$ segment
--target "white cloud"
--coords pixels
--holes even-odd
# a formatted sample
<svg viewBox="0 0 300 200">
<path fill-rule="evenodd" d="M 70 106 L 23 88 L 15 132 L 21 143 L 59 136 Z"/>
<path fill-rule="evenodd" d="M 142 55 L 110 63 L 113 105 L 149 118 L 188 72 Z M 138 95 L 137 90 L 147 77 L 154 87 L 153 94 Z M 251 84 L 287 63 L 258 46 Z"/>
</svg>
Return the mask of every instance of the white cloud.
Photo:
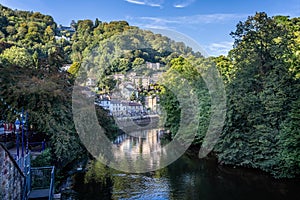
<svg viewBox="0 0 300 200">
<path fill-rule="evenodd" d="M 125 0 L 126 2 L 134 4 L 143 5 L 154 7 L 161 7 L 163 2 L 162 0 L 150 0 L 152 1 L 148 0 Z"/>
<path fill-rule="evenodd" d="M 143 1 L 131 0 L 130 0 L 124 0 L 130 3 L 142 5 L 143 5 L 147 4 Z"/>
<path fill-rule="evenodd" d="M 144 22 L 146 24 L 152 24 L 158 26 L 165 26 L 173 24 L 178 25 L 188 25 L 203 24 L 220 23 L 233 20 L 236 21 L 240 20 L 247 17 L 248 15 L 228 14 L 202 14 L 200 15 L 187 16 L 173 17 L 167 17 L 163 18 L 155 17 L 142 17 L 136 18 L 136 20 Z"/>
<path fill-rule="evenodd" d="M 212 43 L 208 45 L 204 46 L 205 50 L 212 56 L 227 55 L 229 51 L 233 48 L 233 42 L 231 41 L 225 41 L 217 43 Z"/>
<path fill-rule="evenodd" d="M 175 8 L 183 8 L 188 6 L 195 2 L 195 0 L 186 0 L 178 2 L 173 5 Z"/>
</svg>

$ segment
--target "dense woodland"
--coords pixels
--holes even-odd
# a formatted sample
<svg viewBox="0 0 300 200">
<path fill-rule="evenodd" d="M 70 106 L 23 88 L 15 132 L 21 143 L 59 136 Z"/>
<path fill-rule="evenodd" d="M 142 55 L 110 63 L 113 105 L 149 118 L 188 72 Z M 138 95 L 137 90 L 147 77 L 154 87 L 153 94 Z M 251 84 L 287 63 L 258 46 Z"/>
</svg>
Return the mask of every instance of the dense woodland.
<svg viewBox="0 0 300 200">
<path fill-rule="evenodd" d="M 12 110 L 21 110 L 22 106 L 29 114 L 29 120 L 35 131 L 47 133 L 51 140 L 51 154 L 53 164 L 62 167 L 79 157 L 87 154 L 76 133 L 72 119 L 71 100 L 72 86 L 80 68 L 84 68 L 85 76 L 96 78 L 99 87 L 111 89 L 115 86 L 109 75 L 133 71 L 148 74 L 153 72 L 141 69 L 145 62 L 158 62 L 164 65 L 168 77 L 166 82 L 161 82 L 159 88 L 162 107 L 167 111 L 165 126 L 171 130 L 173 137 L 178 129 L 181 109 L 175 93 L 162 85 L 169 84 L 179 89 L 186 86 L 175 77 L 175 73 L 185 79 L 199 100 L 199 127 L 194 141 L 194 145 L 201 145 L 206 132 L 210 117 L 210 95 L 199 71 L 205 71 L 217 66 L 225 86 L 227 96 L 227 110 L 225 124 L 219 140 L 214 150 L 220 163 L 261 169 L 270 173 L 276 177 L 300 177 L 300 69 L 300 18 L 291 18 L 283 16 L 268 17 L 266 13 L 257 13 L 243 22 L 238 23 L 235 31 L 231 33 L 235 41 L 234 46 L 227 56 L 205 58 L 182 43 L 177 43 L 164 36 L 131 26 L 125 21 L 106 22 L 87 20 L 81 20 L 70 23 L 75 32 L 62 31 L 50 16 L 35 12 L 12 10 L 0 5 L 0 94 L 6 103 L 0 102 L 1 118 L 13 122 L 17 114 Z M 110 133 L 115 133 L 117 130 L 107 112 L 99 108 L 97 112 L 100 124 Z M 72 64 L 68 72 L 58 70 L 65 64 Z"/>
</svg>

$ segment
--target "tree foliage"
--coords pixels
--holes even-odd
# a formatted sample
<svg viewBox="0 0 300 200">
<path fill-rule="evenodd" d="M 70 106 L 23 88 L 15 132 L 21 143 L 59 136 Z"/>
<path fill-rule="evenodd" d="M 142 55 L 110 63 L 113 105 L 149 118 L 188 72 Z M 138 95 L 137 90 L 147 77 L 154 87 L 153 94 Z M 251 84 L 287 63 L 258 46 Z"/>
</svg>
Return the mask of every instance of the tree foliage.
<svg viewBox="0 0 300 200">
<path fill-rule="evenodd" d="M 209 67 L 203 58 L 188 57 L 188 58 L 179 57 L 171 60 L 169 69 L 164 76 L 166 78 L 158 83 L 162 85 L 160 87 L 160 104 L 162 107 L 166 114 L 165 126 L 171 131 L 173 138 L 179 130 L 182 109 L 185 104 L 192 104 L 193 100 L 189 99 L 193 97 L 197 98 L 199 103 L 196 108 L 192 109 L 199 109 L 198 113 L 200 114 L 199 119 L 198 130 L 196 130 L 194 144 L 198 145 L 202 143 L 207 130 L 210 116 L 210 96 L 206 85 L 200 73 L 204 68 Z M 179 102 L 178 99 L 179 91 L 184 91 L 185 95 L 189 95 L 184 98 L 183 102 Z"/>
<path fill-rule="evenodd" d="M 9 48 L 4 50 L 0 56 L 1 62 L 5 65 L 11 65 L 20 66 L 25 68 L 29 68 L 33 67 L 33 59 L 32 55 L 25 49 L 26 48 L 13 46 Z"/>
<path fill-rule="evenodd" d="M 295 78 L 300 71 L 295 67 L 299 62 L 295 57 L 296 50 L 299 46 L 295 39 L 293 23 L 300 20 L 290 20 L 286 17 L 281 19 L 268 17 L 265 13 L 258 13 L 254 16 L 250 16 L 245 22 L 240 22 L 237 26 L 236 31 L 231 33 L 235 41 L 234 49 L 229 54 L 229 59 L 220 58 L 216 60 L 227 83 L 228 107 L 226 124 L 221 137 L 218 151 L 219 161 L 223 163 L 250 167 L 259 168 L 272 173 L 278 177 L 296 176 L 300 173 L 299 168 L 295 167 L 300 165 L 299 159 L 295 153 L 299 151 L 299 147 L 287 145 L 287 140 L 292 143 L 298 143 L 299 139 L 296 132 L 288 132 L 289 128 L 299 130 L 299 123 L 289 122 L 295 120 L 288 117 L 295 112 L 293 108 L 295 101 L 299 95 L 299 79 Z M 288 169 L 290 166 L 294 170 L 292 174 Z M 287 21 L 283 23 L 282 19 Z"/>
<path fill-rule="evenodd" d="M 0 107 L 7 120 L 14 121 L 17 114 L 11 109 L 20 110 L 23 106 L 29 113 L 29 120 L 37 132 L 47 133 L 51 140 L 51 154 L 57 165 L 64 166 L 76 158 L 87 153 L 80 141 L 75 129 L 72 116 L 71 103 L 72 83 L 81 71 L 86 72 L 81 78 L 86 79 L 88 74 L 97 77 L 98 86 L 111 90 L 117 83 L 109 75 L 131 71 L 142 74 L 151 74 L 152 70 L 145 68 L 146 62 L 159 63 L 165 66 L 167 78 L 155 89 L 160 90 L 160 104 L 166 112 L 165 126 L 170 129 L 174 137 L 179 128 L 182 108 L 177 98 L 174 88 L 179 92 L 185 89 L 191 94 L 195 94 L 199 101 L 199 126 L 194 144 L 202 144 L 210 118 L 211 99 L 205 82 L 199 71 L 206 72 L 213 68 L 212 61 L 214 61 L 226 85 L 227 99 L 227 111 L 226 122 L 218 144 L 215 149 L 220 163 L 257 168 L 267 171 L 278 177 L 298 177 L 300 173 L 299 99 L 300 93 L 300 18 L 291 18 L 284 16 L 268 17 L 266 13 L 257 13 L 246 20 L 237 24 L 236 31 L 230 33 L 235 40 L 234 47 L 227 56 L 220 56 L 216 58 L 203 58 L 199 52 L 194 52 L 183 43 L 176 42 L 164 36 L 131 26 L 125 21 L 102 22 L 98 18 L 94 22 L 88 19 L 71 22 L 74 31 L 68 31 L 58 27 L 51 16 L 35 12 L 13 10 L 0 5 L 0 95 L 8 104 L 0 103 Z M 113 136 L 118 130 L 110 116 L 103 109 L 97 108 L 96 110 L 100 124 Z M 73 63 L 67 73 L 58 71 L 60 67 L 67 63 Z M 146 89 L 141 87 L 139 98 L 146 95 Z M 191 88 L 187 90 L 185 83 Z M 169 85 L 164 87 L 163 83 Z"/>
</svg>

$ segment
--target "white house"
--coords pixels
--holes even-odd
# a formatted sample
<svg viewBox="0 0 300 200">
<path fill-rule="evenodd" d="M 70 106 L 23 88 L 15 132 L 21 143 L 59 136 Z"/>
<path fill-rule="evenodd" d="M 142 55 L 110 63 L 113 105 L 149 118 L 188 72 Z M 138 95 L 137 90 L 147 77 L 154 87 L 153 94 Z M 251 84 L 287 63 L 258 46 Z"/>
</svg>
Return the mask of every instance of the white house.
<svg viewBox="0 0 300 200">
<path fill-rule="evenodd" d="M 110 103 L 109 107 L 110 113 L 116 116 L 122 115 L 126 113 L 126 107 L 123 102 L 122 102 L 119 100 L 111 100 Z"/>
<path fill-rule="evenodd" d="M 86 86 L 91 87 L 97 86 L 96 85 L 96 80 L 91 78 L 87 78 Z"/>
<path fill-rule="evenodd" d="M 147 69 L 148 68 L 153 69 L 156 70 L 154 69 L 159 69 L 160 67 L 160 63 L 156 63 L 146 62 Z"/>
<path fill-rule="evenodd" d="M 107 110 L 110 110 L 110 99 L 108 98 L 104 98 L 96 102 L 96 104 Z"/>
<path fill-rule="evenodd" d="M 143 112 L 143 105 L 141 103 L 135 102 L 128 102 L 127 107 L 127 113 L 130 114 L 135 114 Z"/>
<path fill-rule="evenodd" d="M 145 99 L 145 106 L 151 110 L 151 112 L 156 113 L 158 112 L 159 108 L 158 101 L 158 97 L 156 96 L 147 96 Z"/>
<path fill-rule="evenodd" d="M 113 76 L 115 80 L 121 80 L 121 81 L 125 79 L 125 75 L 123 74 L 114 74 Z"/>
<path fill-rule="evenodd" d="M 71 64 L 64 64 L 60 69 L 60 71 L 68 71 L 71 66 Z"/>
</svg>

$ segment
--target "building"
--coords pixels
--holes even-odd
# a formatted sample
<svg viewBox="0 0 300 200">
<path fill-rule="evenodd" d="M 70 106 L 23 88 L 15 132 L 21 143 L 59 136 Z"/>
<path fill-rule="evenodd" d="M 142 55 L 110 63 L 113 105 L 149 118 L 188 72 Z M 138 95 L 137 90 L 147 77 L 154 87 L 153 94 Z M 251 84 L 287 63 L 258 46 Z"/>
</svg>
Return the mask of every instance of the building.
<svg viewBox="0 0 300 200">
<path fill-rule="evenodd" d="M 121 96 L 123 99 L 130 100 L 130 98 L 133 92 L 134 93 L 136 90 L 134 86 L 131 82 L 125 82 L 121 84 L 118 87 L 119 90 L 121 94 Z"/>
<path fill-rule="evenodd" d="M 143 110 L 143 105 L 141 103 L 135 102 L 128 102 L 128 105 L 126 106 L 127 108 L 127 113 L 131 115 L 141 114 L 142 113 L 144 109 Z"/>
<path fill-rule="evenodd" d="M 95 102 L 95 105 L 101 106 L 103 108 L 107 110 L 109 110 L 110 114 L 118 117 L 121 116 L 132 116 L 139 115 L 144 112 L 144 108 L 142 104 L 137 102 L 127 101 L 122 101 L 118 99 L 110 99 L 107 94 L 107 96 L 102 97 L 98 98 Z"/>
<path fill-rule="evenodd" d="M 74 28 L 60 25 L 57 27 L 57 30 L 63 32 L 61 31 L 66 31 L 71 33 L 71 34 L 75 33 L 75 29 Z"/>
<path fill-rule="evenodd" d="M 60 69 L 61 73 L 63 71 L 68 71 L 71 66 L 71 64 L 64 64 Z"/>
<path fill-rule="evenodd" d="M 141 85 L 145 88 L 147 88 L 149 86 L 150 82 L 150 77 L 142 76 L 131 76 L 133 77 L 129 77 L 130 81 L 136 86 L 134 87 L 139 87 Z"/>
<path fill-rule="evenodd" d="M 125 75 L 123 74 L 114 74 L 113 77 L 115 80 L 123 81 L 125 79 Z"/>
<path fill-rule="evenodd" d="M 163 74 L 163 72 L 158 72 L 154 74 L 153 74 L 150 79 L 150 83 L 153 84 L 157 83 L 162 76 Z"/>
<path fill-rule="evenodd" d="M 115 116 L 125 115 L 126 113 L 126 104 L 123 104 L 125 103 L 119 100 L 111 100 L 109 106 L 110 113 Z"/>
<path fill-rule="evenodd" d="M 149 109 L 150 109 L 150 113 L 152 113 L 156 114 L 158 112 L 159 108 L 158 101 L 158 97 L 156 96 L 147 96 L 145 100 L 145 107 Z"/>
<path fill-rule="evenodd" d="M 70 37 L 62 36 L 55 36 L 55 39 L 58 40 L 64 39 L 65 40 L 69 41 L 72 39 Z"/>
<path fill-rule="evenodd" d="M 91 78 L 87 78 L 86 85 L 86 86 L 91 87 L 95 87 L 96 85 L 96 80 Z"/>
<path fill-rule="evenodd" d="M 147 68 L 155 70 L 160 69 L 160 63 L 156 63 L 146 62 L 146 64 Z"/>
<path fill-rule="evenodd" d="M 109 96 L 104 96 L 99 99 L 95 101 L 95 104 L 102 107 L 102 108 L 106 110 L 110 110 L 110 100 Z"/>
</svg>

